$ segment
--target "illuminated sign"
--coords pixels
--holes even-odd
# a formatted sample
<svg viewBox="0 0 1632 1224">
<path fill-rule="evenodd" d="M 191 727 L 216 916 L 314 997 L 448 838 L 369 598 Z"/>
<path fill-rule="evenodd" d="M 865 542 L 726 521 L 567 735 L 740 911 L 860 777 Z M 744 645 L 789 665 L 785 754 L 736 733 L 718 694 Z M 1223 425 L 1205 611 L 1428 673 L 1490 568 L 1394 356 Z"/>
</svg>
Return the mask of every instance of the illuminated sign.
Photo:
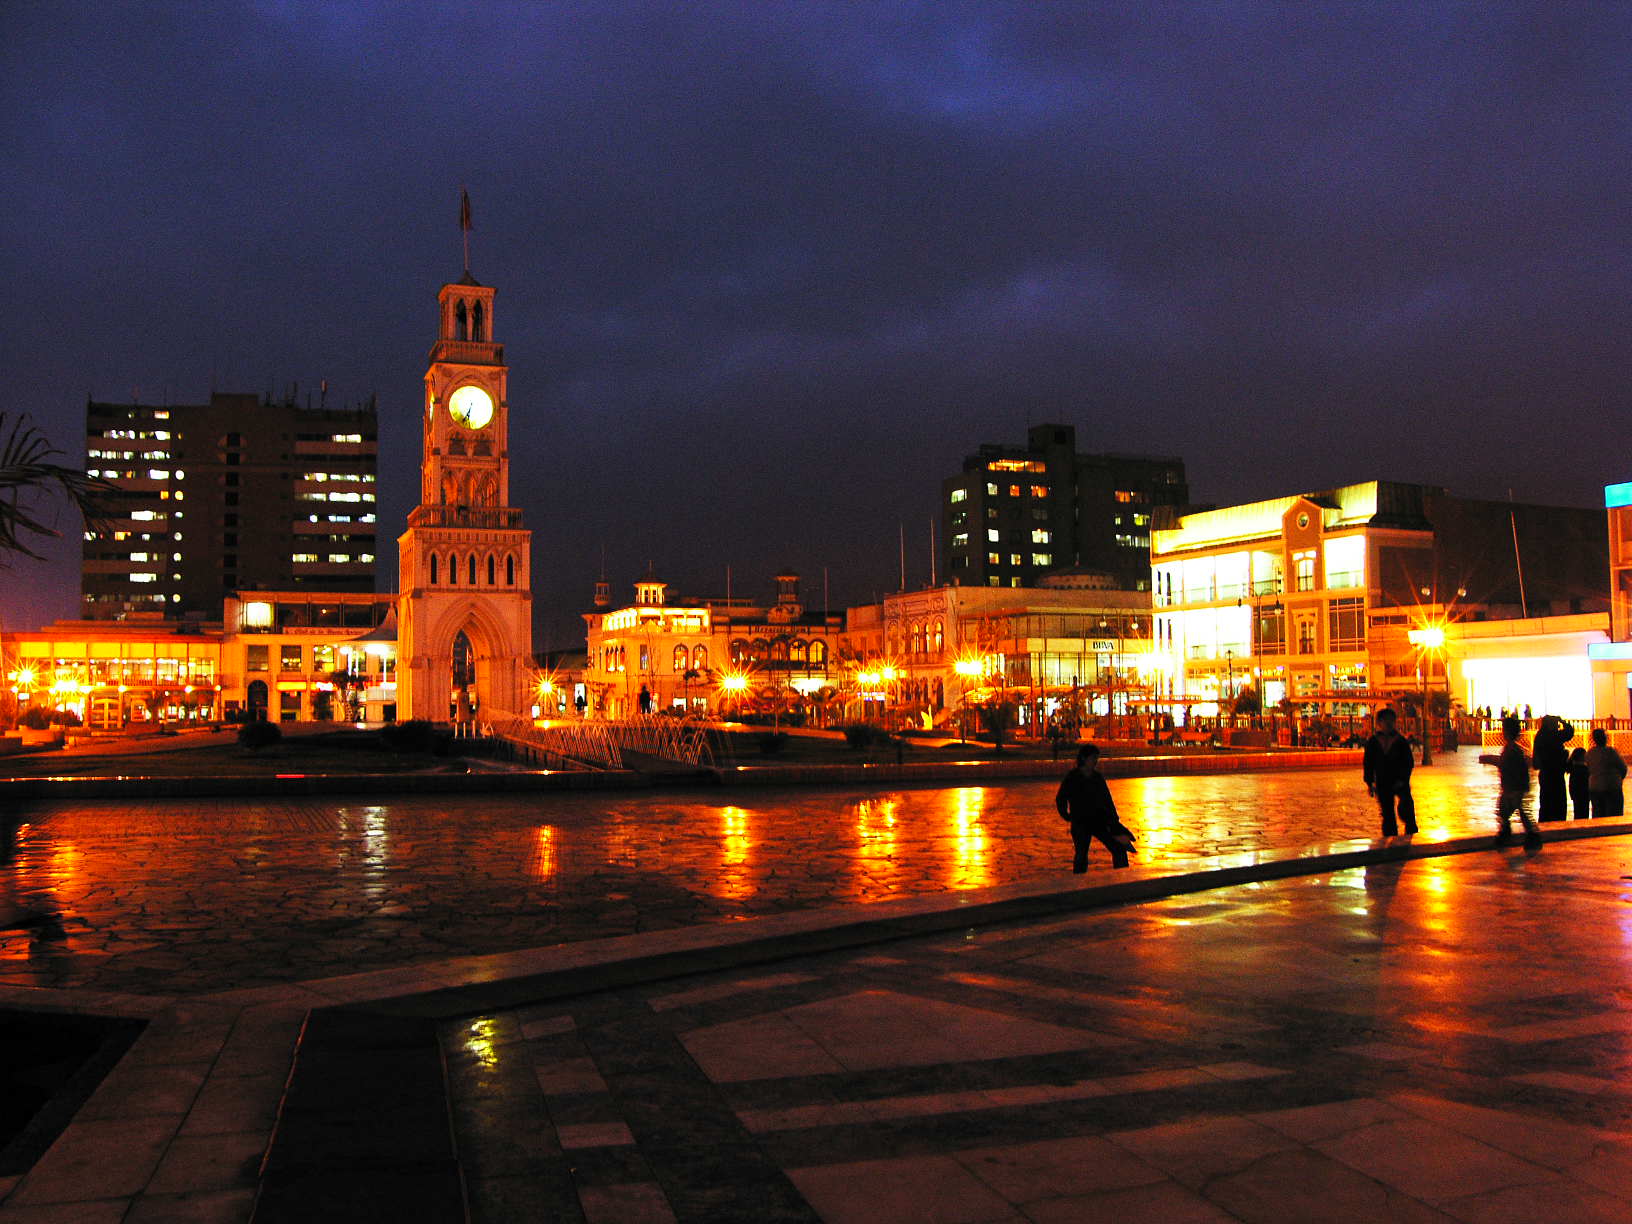
<svg viewBox="0 0 1632 1224">
<path fill-rule="evenodd" d="M 1605 508 L 1616 508 L 1632 505 L 1632 481 L 1605 486 Z"/>
</svg>

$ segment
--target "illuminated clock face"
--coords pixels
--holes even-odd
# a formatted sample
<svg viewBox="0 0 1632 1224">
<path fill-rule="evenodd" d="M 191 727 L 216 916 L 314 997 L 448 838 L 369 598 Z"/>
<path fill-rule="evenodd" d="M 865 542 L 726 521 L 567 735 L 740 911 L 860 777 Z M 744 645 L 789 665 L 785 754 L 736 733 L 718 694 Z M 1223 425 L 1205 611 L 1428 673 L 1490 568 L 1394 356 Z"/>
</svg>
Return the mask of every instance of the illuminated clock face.
<svg viewBox="0 0 1632 1224">
<path fill-rule="evenodd" d="M 490 396 L 479 387 L 466 385 L 459 388 L 452 393 L 449 402 L 449 415 L 455 423 L 471 429 L 481 429 L 489 423 L 493 415 L 493 402 Z"/>
</svg>

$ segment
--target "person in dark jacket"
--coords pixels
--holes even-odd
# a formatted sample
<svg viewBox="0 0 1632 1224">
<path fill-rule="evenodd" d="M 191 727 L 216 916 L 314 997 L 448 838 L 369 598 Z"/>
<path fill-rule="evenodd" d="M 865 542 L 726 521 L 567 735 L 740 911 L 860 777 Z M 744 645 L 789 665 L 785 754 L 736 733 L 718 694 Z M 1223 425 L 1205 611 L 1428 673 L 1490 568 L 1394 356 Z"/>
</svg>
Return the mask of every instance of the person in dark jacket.
<svg viewBox="0 0 1632 1224">
<path fill-rule="evenodd" d="M 1574 728 L 1552 715 L 1546 715 L 1541 720 L 1533 739 L 1532 760 L 1538 787 L 1538 818 L 1540 822 L 1563 821 L 1567 814 L 1566 776 L 1569 762 L 1569 751 L 1565 745 L 1574 735 Z"/>
<path fill-rule="evenodd" d="M 1589 801 L 1589 782 L 1590 774 L 1586 759 L 1586 749 L 1577 746 L 1569 753 L 1568 772 L 1568 791 L 1571 803 L 1573 819 L 1578 820 L 1588 819 L 1590 814 Z"/>
<path fill-rule="evenodd" d="M 1133 841 L 1132 835 L 1121 822 L 1105 779 L 1098 771 L 1099 748 L 1086 743 L 1078 750 L 1076 766 L 1063 778 L 1056 796 L 1056 807 L 1061 817 L 1070 823 L 1074 850 L 1073 873 L 1086 873 L 1088 852 L 1094 839 L 1100 840 L 1111 853 L 1114 868 L 1126 868 Z"/>
<path fill-rule="evenodd" d="M 1530 782 L 1530 765 L 1520 741 L 1521 725 L 1519 718 L 1507 716 L 1502 719 L 1502 730 L 1506 746 L 1500 754 L 1482 754 L 1479 759 L 1481 763 L 1495 765 L 1499 770 L 1500 788 L 1496 811 L 1498 821 L 1497 846 L 1505 846 L 1511 842 L 1511 817 L 1517 813 L 1524 828 L 1524 845 L 1527 850 L 1537 850 L 1543 845 L 1537 821 L 1528 809 L 1527 800 Z"/>
<path fill-rule="evenodd" d="M 1396 809 L 1408 835 L 1418 832 L 1410 781 L 1414 760 L 1410 744 L 1397 730 L 1395 711 L 1386 707 L 1376 712 L 1374 734 L 1365 742 L 1363 760 L 1363 777 L 1370 793 L 1377 799 L 1381 817 L 1381 837 L 1393 837 L 1399 834 Z"/>
</svg>

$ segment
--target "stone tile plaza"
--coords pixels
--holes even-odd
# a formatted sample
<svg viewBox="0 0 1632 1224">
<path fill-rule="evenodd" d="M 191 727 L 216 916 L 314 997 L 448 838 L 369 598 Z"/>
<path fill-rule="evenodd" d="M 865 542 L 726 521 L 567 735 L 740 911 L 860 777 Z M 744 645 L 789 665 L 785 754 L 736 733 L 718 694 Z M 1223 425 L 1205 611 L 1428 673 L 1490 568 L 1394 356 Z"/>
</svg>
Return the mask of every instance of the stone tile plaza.
<svg viewBox="0 0 1632 1224">
<path fill-rule="evenodd" d="M 7 380 L 0 382 L 0 1224 L 1630 1224 L 1632 1207 L 1632 463 L 1627 443 L 1625 170 L 1632 5 L 833 3 L 829 0 L 480 4 L 31 1 L 0 6 L 0 163 L 9 173 Z"/>
</svg>

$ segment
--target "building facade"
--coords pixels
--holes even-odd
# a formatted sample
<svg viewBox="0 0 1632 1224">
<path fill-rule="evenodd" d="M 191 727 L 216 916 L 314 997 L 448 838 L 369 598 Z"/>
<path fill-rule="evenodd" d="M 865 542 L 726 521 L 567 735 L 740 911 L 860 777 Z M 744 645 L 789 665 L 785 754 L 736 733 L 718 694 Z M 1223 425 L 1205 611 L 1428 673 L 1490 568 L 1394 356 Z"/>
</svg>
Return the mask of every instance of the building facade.
<svg viewBox="0 0 1632 1224">
<path fill-rule="evenodd" d="M 109 519 L 86 527 L 82 548 L 82 614 L 89 619 L 109 619 L 135 612 L 212 619 L 220 614 L 223 596 L 237 589 L 367 592 L 375 589 L 377 428 L 374 403 L 352 409 L 312 407 L 237 394 L 215 394 L 202 405 L 86 404 L 86 469 L 115 485 Z"/>
<path fill-rule="evenodd" d="M 805 609 L 796 573 L 777 575 L 777 598 L 768 605 L 745 599 L 683 599 L 670 603 L 666 583 L 648 578 L 636 583 L 634 604 L 614 608 L 605 582 L 598 585 L 595 609 L 585 614 L 588 656 L 584 677 L 587 716 L 616 719 L 643 713 L 672 711 L 731 716 L 792 705 L 796 696 L 807 701 L 837 687 L 837 650 L 844 626 L 842 616 Z"/>
<path fill-rule="evenodd" d="M 405 718 L 442 721 L 463 701 L 484 719 L 526 711 L 531 702 L 532 660 L 531 535 L 510 499 L 508 370 L 502 345 L 493 340 L 495 289 L 479 284 L 467 271 L 461 281 L 444 285 L 439 294 L 440 324 L 425 377 L 420 500 L 399 540 L 400 715 Z"/>
<path fill-rule="evenodd" d="M 1189 500 L 1183 460 L 1163 457 L 1077 453 L 1075 427 L 1049 423 L 1030 428 L 1025 446 L 985 445 L 964 460 L 961 472 L 942 483 L 942 540 L 949 581 L 968 586 L 1034 587 L 1046 573 L 1081 568 L 1107 575 L 1119 589 L 1148 589 L 1151 529 L 1158 514 L 1183 508 Z"/>
<path fill-rule="evenodd" d="M 1411 640 L 1413 630 L 1476 622 L 1587 614 L 1604 609 L 1602 520 L 1591 510 L 1462 499 L 1430 486 L 1376 481 L 1187 515 L 1153 535 L 1152 572 L 1157 653 L 1162 656 L 1166 702 L 1178 713 L 1225 713 L 1245 687 L 1253 689 L 1266 709 L 1286 702 L 1305 715 L 1354 716 L 1397 697 L 1447 688 L 1444 648 L 1426 649 Z"/>
<path fill-rule="evenodd" d="M 36 631 L 5 634 L 0 647 L 15 718 L 35 704 L 50 711 L 68 711 L 93 730 L 113 730 L 149 723 L 179 724 L 262 719 L 273 721 L 388 721 L 396 715 L 394 598 L 367 593 L 254 592 L 229 593 L 220 621 L 183 620 L 136 612 L 117 620 L 61 620 Z"/>
<path fill-rule="evenodd" d="M 1086 718 L 1130 715 L 1147 705 L 1155 688 L 1150 655 L 1151 597 L 1148 591 L 1116 589 L 1104 576 L 1058 575 L 1033 588 L 946 585 L 888 595 L 881 603 L 847 609 L 840 681 L 848 717 L 925 729 L 951 726 L 966 706 L 996 703 L 1012 706 L 1020 733 L 1038 733 L 1056 716 L 1078 725 Z"/>
</svg>

